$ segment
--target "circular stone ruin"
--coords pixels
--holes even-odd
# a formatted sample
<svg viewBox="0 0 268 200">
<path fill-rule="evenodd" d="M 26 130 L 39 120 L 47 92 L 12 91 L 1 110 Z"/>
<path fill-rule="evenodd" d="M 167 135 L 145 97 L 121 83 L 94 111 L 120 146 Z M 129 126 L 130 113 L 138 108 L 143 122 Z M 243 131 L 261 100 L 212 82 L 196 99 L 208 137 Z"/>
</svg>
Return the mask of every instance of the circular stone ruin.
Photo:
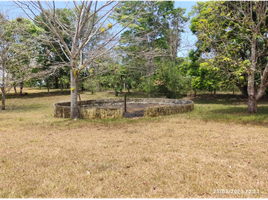
<svg viewBox="0 0 268 200">
<path fill-rule="evenodd" d="M 120 118 L 124 117 L 128 118 L 139 117 L 154 117 L 164 115 L 169 115 L 178 113 L 182 113 L 194 110 L 194 103 L 189 100 L 174 99 L 154 98 L 126 98 L 127 106 L 127 112 L 124 112 L 124 99 L 108 99 L 94 100 L 78 101 L 78 106 L 81 119 L 95 119 L 116 118 Z M 70 118 L 70 102 L 64 102 L 60 103 L 56 103 L 53 105 L 54 109 L 54 117 L 61 118 Z"/>
</svg>

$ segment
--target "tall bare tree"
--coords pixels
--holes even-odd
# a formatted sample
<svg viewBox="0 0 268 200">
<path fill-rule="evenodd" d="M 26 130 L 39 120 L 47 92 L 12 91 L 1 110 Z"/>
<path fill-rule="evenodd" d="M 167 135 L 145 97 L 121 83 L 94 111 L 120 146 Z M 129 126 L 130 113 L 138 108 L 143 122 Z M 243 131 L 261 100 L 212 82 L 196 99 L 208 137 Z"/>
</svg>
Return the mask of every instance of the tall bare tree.
<svg viewBox="0 0 268 200">
<path fill-rule="evenodd" d="M 64 24 L 59 18 L 56 11 L 56 5 L 55 1 L 29 1 L 25 2 L 16 2 L 17 5 L 25 12 L 28 17 L 36 23 L 43 24 L 50 32 L 50 34 L 44 35 L 46 40 L 52 45 L 56 43 L 60 46 L 62 51 L 68 59 L 68 62 L 64 63 L 70 68 L 71 90 L 71 118 L 78 118 L 79 116 L 78 102 L 77 102 L 79 74 L 95 60 L 103 56 L 116 45 L 119 39 L 119 33 L 126 28 L 128 24 L 120 27 L 116 27 L 117 22 L 113 24 L 110 18 L 114 11 L 120 4 L 120 2 L 108 1 L 100 3 L 99 1 L 81 1 L 80 5 L 76 1 L 70 2 L 66 2 L 66 6 L 72 11 L 73 15 L 71 16 L 72 20 L 72 24 Z M 92 48 L 86 48 L 89 43 L 106 32 L 106 30 L 110 32 L 109 36 L 105 38 L 95 46 Z M 67 34 L 71 39 L 71 44 L 67 44 L 63 37 Z M 41 13 L 43 19 L 35 14 L 36 13 Z M 129 15 L 128 18 L 134 18 L 134 15 Z"/>
</svg>

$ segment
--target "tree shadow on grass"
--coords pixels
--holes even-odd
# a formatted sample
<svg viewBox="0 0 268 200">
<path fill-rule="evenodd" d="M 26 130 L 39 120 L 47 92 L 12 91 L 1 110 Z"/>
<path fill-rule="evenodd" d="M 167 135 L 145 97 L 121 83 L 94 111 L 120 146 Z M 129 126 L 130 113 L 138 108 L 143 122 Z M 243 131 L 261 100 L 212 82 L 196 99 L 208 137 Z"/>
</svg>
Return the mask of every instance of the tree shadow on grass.
<svg viewBox="0 0 268 200">
<path fill-rule="evenodd" d="M 241 95 L 223 94 L 212 95 L 206 94 L 200 94 L 195 98 L 191 98 L 189 99 L 195 102 L 193 103 L 200 104 L 217 104 L 228 105 L 247 104 L 248 100 L 248 98 Z M 268 104 L 268 96 L 266 95 L 264 95 L 259 101 L 258 103 L 261 104 Z"/>
<path fill-rule="evenodd" d="M 8 94 L 6 95 L 6 99 L 22 99 L 20 98 L 26 99 L 31 98 L 29 99 L 33 98 L 48 97 L 58 96 L 65 95 L 63 96 L 70 95 L 70 91 L 63 91 L 63 93 L 62 93 L 59 91 L 53 91 L 49 93 L 45 92 L 31 93 L 30 92 L 25 95 L 25 93 L 23 93 L 23 95 Z"/>
<path fill-rule="evenodd" d="M 206 111 L 201 111 L 200 114 L 202 113 L 202 119 L 209 120 L 215 120 L 231 122 L 235 122 L 243 124 L 261 125 L 264 126 L 268 127 L 268 105 L 262 105 L 258 106 L 258 112 L 254 114 L 248 114 L 247 111 L 247 107 L 246 105 L 240 106 L 235 106 L 229 105 L 231 106 L 220 108 L 210 109 Z"/>
<path fill-rule="evenodd" d="M 6 105 L 6 109 L 4 110 L 0 110 L 0 113 L 19 112 L 17 111 L 22 112 L 30 112 L 30 111 L 42 109 L 47 107 L 47 106 L 43 104 L 33 103 L 32 103 L 30 104 L 19 105 L 15 104 L 10 104 Z"/>
<path fill-rule="evenodd" d="M 143 92 L 121 92 L 123 93 L 119 93 L 118 96 L 119 97 L 124 97 L 125 93 L 127 97 L 128 98 L 166 98 L 166 96 L 162 93 L 152 93 L 149 95 L 150 94 L 146 94 Z M 113 92 L 109 92 L 109 94 L 113 95 L 115 93 Z"/>
</svg>

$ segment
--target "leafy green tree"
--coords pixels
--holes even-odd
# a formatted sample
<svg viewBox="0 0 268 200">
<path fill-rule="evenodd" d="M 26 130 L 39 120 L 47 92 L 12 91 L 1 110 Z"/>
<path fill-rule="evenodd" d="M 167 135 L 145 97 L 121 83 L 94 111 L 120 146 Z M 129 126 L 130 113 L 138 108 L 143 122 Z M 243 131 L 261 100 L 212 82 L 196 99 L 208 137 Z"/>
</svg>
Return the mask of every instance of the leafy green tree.
<svg viewBox="0 0 268 200">
<path fill-rule="evenodd" d="M 200 48 L 206 61 L 205 65 L 211 68 L 215 68 L 220 71 L 226 74 L 232 74 L 233 77 L 240 79 L 247 80 L 248 100 L 248 113 L 257 113 L 257 102 L 263 95 L 268 85 L 267 78 L 268 73 L 267 50 L 268 40 L 266 36 L 268 31 L 267 24 L 268 15 L 267 10 L 267 2 L 256 2 L 209 2 L 199 3 L 195 9 L 197 15 L 192 22 L 192 29 L 198 37 L 200 42 Z"/>
<path fill-rule="evenodd" d="M 50 40 L 45 43 L 42 44 L 42 51 L 47 54 L 47 57 L 43 58 L 47 61 L 45 61 L 45 65 L 43 66 L 43 70 L 47 69 L 50 65 L 55 64 L 62 64 L 62 62 L 68 62 L 68 58 L 66 54 L 66 52 L 62 51 L 62 46 L 58 43 L 53 43 Z M 58 67 L 50 77 L 47 77 L 45 80 L 48 91 L 49 93 L 49 88 L 54 88 L 58 89 L 60 84 L 61 90 L 62 91 L 63 84 L 62 82 L 64 78 L 61 77 L 66 77 L 66 76 L 70 78 L 70 74 L 68 71 L 68 67 L 66 66 L 61 66 L 63 67 Z M 55 12 L 60 22 L 61 23 L 67 26 L 72 30 L 74 29 L 74 25 L 72 20 L 73 14 L 72 10 L 66 8 L 62 9 L 57 8 L 56 7 Z M 53 34 L 49 28 L 43 23 L 36 23 L 35 22 L 36 26 L 40 27 L 45 30 L 46 34 L 50 37 L 53 37 Z M 71 46 L 71 38 L 68 34 L 62 33 L 62 37 L 64 42 L 66 43 L 70 50 Z M 46 22 L 46 18 L 44 14 L 40 12 L 40 15 L 35 17 L 36 20 L 40 20 L 44 22 Z M 47 12 L 51 12 L 48 9 Z M 51 20 L 51 23 L 53 23 L 53 20 Z"/>
<path fill-rule="evenodd" d="M 98 87 L 98 82 L 93 78 L 89 78 L 91 79 L 87 79 L 83 84 L 84 84 L 84 88 L 89 91 L 91 91 L 92 95 L 93 94 L 97 91 Z"/>
<path fill-rule="evenodd" d="M 130 24 L 128 29 L 122 34 L 122 38 L 120 42 L 119 52 L 120 50 L 124 57 L 123 61 L 125 66 L 127 62 L 127 65 L 132 68 L 136 68 L 140 72 L 144 73 L 145 72 L 148 78 L 153 74 L 157 68 L 156 62 L 159 62 L 161 58 L 168 57 L 172 60 L 176 60 L 178 48 L 180 45 L 180 33 L 183 31 L 182 26 L 189 18 L 184 17 L 185 9 L 179 8 L 174 9 L 174 2 L 172 1 L 157 2 L 151 1 L 139 1 L 137 2 L 124 2 L 114 15 L 114 19 L 115 19 L 123 24 L 127 23 L 133 19 L 127 18 L 130 12 L 135 12 L 135 10 L 127 9 L 130 4 L 142 11 L 140 15 Z"/>
<path fill-rule="evenodd" d="M 180 70 L 180 65 L 175 65 L 175 68 L 173 64 L 173 62 L 169 62 L 165 64 L 161 64 L 161 65 L 158 69 L 154 79 L 154 85 L 157 89 L 159 92 L 163 93 L 169 98 L 176 98 L 179 94 L 186 93 L 189 91 L 190 81 L 187 77 L 183 76 Z"/>
<path fill-rule="evenodd" d="M 208 67 L 204 64 L 199 64 L 202 63 L 202 59 L 200 57 L 202 52 L 198 49 L 194 50 L 196 51 L 192 50 L 189 53 L 188 73 L 187 71 L 187 75 L 191 76 L 191 81 L 192 87 L 196 92 L 196 89 L 201 90 L 215 91 L 219 89 L 219 84 L 223 77 L 222 77 L 217 69 L 216 70 Z"/>
<path fill-rule="evenodd" d="M 9 92 L 12 87 L 16 86 L 33 77 L 39 77 L 44 75 L 48 72 L 46 71 L 38 73 L 32 73 L 39 67 L 37 61 L 40 55 L 39 52 L 40 43 L 32 37 L 35 34 L 39 34 L 43 31 L 37 28 L 29 20 L 21 18 L 17 18 L 16 20 L 8 20 L 2 15 L 0 15 L 0 25 L 1 23 L 0 32 L 0 85 L 2 97 L 2 110 L 5 110 L 5 95 Z"/>
</svg>

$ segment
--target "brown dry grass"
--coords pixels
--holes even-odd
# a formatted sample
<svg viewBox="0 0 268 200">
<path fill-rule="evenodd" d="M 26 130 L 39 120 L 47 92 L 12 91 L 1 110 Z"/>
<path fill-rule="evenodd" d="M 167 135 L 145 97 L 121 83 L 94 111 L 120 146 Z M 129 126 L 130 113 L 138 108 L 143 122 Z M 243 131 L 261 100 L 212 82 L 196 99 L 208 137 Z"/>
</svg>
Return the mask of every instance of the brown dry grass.
<svg viewBox="0 0 268 200">
<path fill-rule="evenodd" d="M 230 197 L 234 198 L 241 197 L 268 197 L 268 157 L 267 153 L 268 135 L 267 127 L 232 123 L 209 121 L 204 121 L 200 119 L 189 119 L 188 114 L 183 114 L 154 118 L 103 120 L 82 120 L 56 119 L 51 116 L 53 112 L 52 103 L 64 100 L 69 100 L 69 95 L 47 95 L 30 98 L 32 93 L 40 91 L 29 90 L 29 97 L 7 99 L 7 111 L 0 111 L 0 197 L 44 197 L 48 198 L 57 197 L 118 197 L 186 197 L 190 198 L 195 197 Z M 246 191 L 248 189 L 258 189 L 260 194 L 218 194 L 213 192 L 218 189 L 238 189 Z M 107 94 L 90 95 L 86 93 L 82 95 L 82 99 L 91 99 L 113 97 Z"/>
</svg>

